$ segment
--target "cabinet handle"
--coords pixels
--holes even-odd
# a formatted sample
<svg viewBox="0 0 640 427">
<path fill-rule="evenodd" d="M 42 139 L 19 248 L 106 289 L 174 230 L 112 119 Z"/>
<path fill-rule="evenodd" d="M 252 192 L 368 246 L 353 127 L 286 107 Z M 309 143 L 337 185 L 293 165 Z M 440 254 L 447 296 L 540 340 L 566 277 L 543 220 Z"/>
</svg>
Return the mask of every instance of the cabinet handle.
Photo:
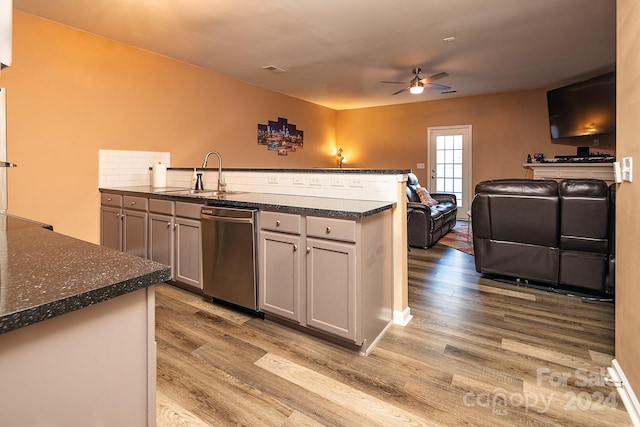
<svg viewBox="0 0 640 427">
<path fill-rule="evenodd" d="M 277 220 L 276 223 L 276 227 L 279 227 L 281 223 L 280 220 Z"/>
<path fill-rule="evenodd" d="M 112 201 L 112 198 L 108 197 L 110 198 L 107 198 L 107 201 L 110 202 Z"/>
<path fill-rule="evenodd" d="M 174 224 L 174 229 L 178 229 L 177 228 L 179 224 Z"/>
<path fill-rule="evenodd" d="M 298 246 L 294 244 L 293 246 L 293 250 L 295 253 L 298 249 Z"/>
<path fill-rule="evenodd" d="M 131 204 L 133 206 L 137 203 L 134 201 L 132 201 Z"/>
<path fill-rule="evenodd" d="M 171 227 L 171 223 L 169 221 L 167 224 L 168 227 Z"/>
<path fill-rule="evenodd" d="M 306 252 L 308 255 L 311 251 L 311 248 L 309 247 L 306 248 Z"/>
<path fill-rule="evenodd" d="M 328 235 L 331 231 L 331 228 L 330 227 L 326 227 L 326 232 Z"/>
</svg>

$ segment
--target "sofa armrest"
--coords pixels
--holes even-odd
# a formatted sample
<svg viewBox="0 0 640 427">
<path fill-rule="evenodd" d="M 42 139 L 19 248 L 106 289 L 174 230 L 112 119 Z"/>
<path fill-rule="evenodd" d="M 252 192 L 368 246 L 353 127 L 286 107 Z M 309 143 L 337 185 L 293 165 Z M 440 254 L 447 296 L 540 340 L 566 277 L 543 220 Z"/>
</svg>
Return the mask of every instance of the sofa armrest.
<svg viewBox="0 0 640 427">
<path fill-rule="evenodd" d="M 432 197 L 438 201 L 439 203 L 448 202 L 452 203 L 453 205 L 457 205 L 457 199 L 455 194 L 451 193 L 430 193 L 431 197 Z"/>
<path fill-rule="evenodd" d="M 407 209 L 412 209 L 426 211 L 430 211 L 430 206 L 426 205 L 421 202 L 409 202 L 408 200 L 407 205 Z"/>
</svg>

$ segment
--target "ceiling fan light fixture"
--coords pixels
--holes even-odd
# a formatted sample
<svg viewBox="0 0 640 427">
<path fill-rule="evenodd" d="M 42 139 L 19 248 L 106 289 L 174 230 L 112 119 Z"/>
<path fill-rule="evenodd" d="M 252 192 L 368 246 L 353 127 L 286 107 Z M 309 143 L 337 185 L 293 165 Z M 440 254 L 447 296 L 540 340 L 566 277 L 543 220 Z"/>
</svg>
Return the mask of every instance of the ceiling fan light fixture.
<svg viewBox="0 0 640 427">
<path fill-rule="evenodd" d="M 424 89 L 423 85 L 419 80 L 415 79 L 411 82 L 411 84 L 409 90 L 411 94 L 419 94 L 423 93 Z"/>
</svg>

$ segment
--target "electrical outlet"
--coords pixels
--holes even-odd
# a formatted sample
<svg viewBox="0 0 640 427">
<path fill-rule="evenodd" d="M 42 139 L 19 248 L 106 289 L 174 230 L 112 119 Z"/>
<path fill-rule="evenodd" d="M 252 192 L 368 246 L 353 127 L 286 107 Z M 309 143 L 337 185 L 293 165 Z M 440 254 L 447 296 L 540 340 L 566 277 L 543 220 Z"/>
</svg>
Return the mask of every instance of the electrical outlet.
<svg viewBox="0 0 640 427">
<path fill-rule="evenodd" d="M 351 178 L 350 183 L 350 187 L 362 188 L 363 186 L 363 184 L 361 178 Z"/>
<path fill-rule="evenodd" d="M 425 169 L 425 163 L 417 163 L 417 169 Z"/>
<path fill-rule="evenodd" d="M 319 177 L 315 176 L 312 176 L 310 179 L 310 185 L 315 186 L 321 186 L 321 182 Z"/>
<path fill-rule="evenodd" d="M 268 176 L 268 183 L 271 184 L 278 184 L 279 182 L 278 176 L 276 175 L 272 175 Z"/>
<path fill-rule="evenodd" d="M 333 177 L 331 180 L 331 185 L 337 187 L 343 187 L 344 185 L 344 179 L 341 177 Z"/>
<path fill-rule="evenodd" d="M 293 180 L 293 184 L 298 185 L 304 185 L 304 176 L 294 175 Z"/>
</svg>

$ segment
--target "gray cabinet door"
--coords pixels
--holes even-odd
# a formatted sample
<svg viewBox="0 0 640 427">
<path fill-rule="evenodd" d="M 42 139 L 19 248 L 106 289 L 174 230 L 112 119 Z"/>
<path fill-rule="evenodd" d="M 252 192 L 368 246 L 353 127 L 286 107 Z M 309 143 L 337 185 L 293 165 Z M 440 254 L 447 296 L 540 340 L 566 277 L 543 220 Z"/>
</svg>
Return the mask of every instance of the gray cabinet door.
<svg viewBox="0 0 640 427">
<path fill-rule="evenodd" d="M 260 231 L 260 255 L 261 259 L 259 263 L 260 269 L 259 305 L 261 310 L 300 323 L 302 319 L 301 310 L 301 285 L 302 281 L 301 272 L 301 254 L 304 253 L 301 247 L 301 236 L 265 231 Z"/>
<path fill-rule="evenodd" d="M 147 242 L 148 224 L 147 226 L 148 215 L 146 212 L 126 209 L 122 211 L 124 216 L 123 223 L 123 251 L 143 258 L 147 258 Z"/>
<path fill-rule="evenodd" d="M 197 220 L 175 217 L 175 249 L 174 280 L 184 284 L 192 286 L 201 290 L 202 288 L 202 270 L 201 263 L 202 255 L 201 232 L 201 222 Z"/>
<path fill-rule="evenodd" d="M 311 238 L 307 238 L 307 257 L 306 261 L 307 273 L 307 325 L 316 329 L 338 336 L 352 340 L 356 339 L 356 255 L 355 244 Z"/>
<path fill-rule="evenodd" d="M 100 242 L 102 246 L 122 251 L 122 211 L 120 208 L 101 206 L 101 237 Z"/>
<path fill-rule="evenodd" d="M 174 216 L 155 214 L 149 214 L 149 234 L 148 255 L 149 259 L 172 267 L 172 272 L 171 279 L 173 279 L 174 251 Z"/>
</svg>

